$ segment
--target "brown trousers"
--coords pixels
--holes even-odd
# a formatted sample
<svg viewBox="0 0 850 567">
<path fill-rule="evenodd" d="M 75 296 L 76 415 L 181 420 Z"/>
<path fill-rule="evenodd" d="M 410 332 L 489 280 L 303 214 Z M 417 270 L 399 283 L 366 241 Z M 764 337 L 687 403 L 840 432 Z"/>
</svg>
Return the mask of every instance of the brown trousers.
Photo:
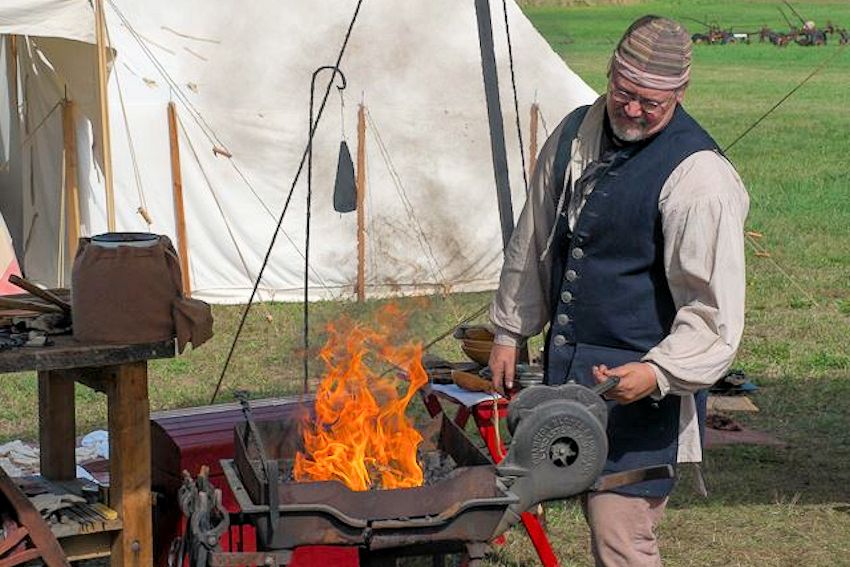
<svg viewBox="0 0 850 567">
<path fill-rule="evenodd" d="M 582 499 L 584 513 L 591 531 L 591 545 L 596 567 L 660 567 L 662 564 L 655 532 L 657 526 L 663 516 L 668 498 L 646 498 L 622 495 L 608 492 L 590 494 Z"/>
</svg>

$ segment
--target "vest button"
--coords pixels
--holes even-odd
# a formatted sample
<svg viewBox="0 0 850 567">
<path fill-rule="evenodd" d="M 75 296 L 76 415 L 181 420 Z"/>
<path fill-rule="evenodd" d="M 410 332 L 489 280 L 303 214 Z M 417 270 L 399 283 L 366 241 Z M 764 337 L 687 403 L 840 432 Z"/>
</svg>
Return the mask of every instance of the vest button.
<svg viewBox="0 0 850 567">
<path fill-rule="evenodd" d="M 565 292 L 562 292 L 560 297 L 562 302 L 567 303 L 571 302 L 573 299 L 573 295 L 572 293 L 568 291 L 563 291 Z"/>
<path fill-rule="evenodd" d="M 578 275 L 576 271 L 571 269 L 568 269 L 565 273 L 564 278 L 569 282 L 574 282 L 578 277 Z"/>
<path fill-rule="evenodd" d="M 567 325 L 570 321 L 570 317 L 566 314 L 557 314 L 557 323 L 560 325 Z"/>
<path fill-rule="evenodd" d="M 567 340 L 564 336 L 559 334 L 560 335 L 556 335 L 553 339 L 553 344 L 556 346 L 562 346 L 566 344 Z"/>
<path fill-rule="evenodd" d="M 574 259 L 582 259 L 584 256 L 584 252 L 581 248 L 577 247 L 572 250 L 571 254 Z"/>
</svg>

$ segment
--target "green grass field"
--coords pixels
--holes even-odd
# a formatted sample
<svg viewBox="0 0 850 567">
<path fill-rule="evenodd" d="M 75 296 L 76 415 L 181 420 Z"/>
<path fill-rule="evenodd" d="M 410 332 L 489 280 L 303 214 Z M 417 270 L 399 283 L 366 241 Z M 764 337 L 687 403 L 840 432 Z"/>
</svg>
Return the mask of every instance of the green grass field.
<svg viewBox="0 0 850 567">
<path fill-rule="evenodd" d="M 850 393 L 850 351 L 847 347 L 850 318 L 850 178 L 845 158 L 850 148 L 850 49 L 840 53 L 837 41 L 823 48 L 788 47 L 781 50 L 769 44 L 695 46 L 693 79 L 684 104 L 724 148 L 827 58 L 837 57 L 728 152 L 750 190 L 751 208 L 747 228 L 765 235 L 750 245 L 748 261 L 747 327 L 737 363 L 762 389 L 754 399 L 762 411 L 748 420 L 750 426 L 770 432 L 789 443 L 788 449 L 734 447 L 709 451 L 706 466 L 711 496 L 703 501 L 683 481 L 677 489 L 660 533 L 666 565 L 721 566 L 850 565 L 850 471 L 850 414 L 847 410 Z M 525 11 L 560 56 L 597 90 L 604 90 L 606 62 L 623 29 L 638 15 L 654 13 L 681 19 L 693 33 L 705 29 L 687 17 L 751 32 L 766 24 L 776 29 L 786 28 L 775 2 L 700 1 L 636 2 L 625 6 L 573 8 L 528 7 Z M 568 564 L 587 565 L 586 532 L 575 506 L 552 509 L 559 554 Z M 811 1 L 794 6 L 822 26 L 828 19 L 841 26 L 850 25 L 850 2 Z M 505 565 L 530 556 L 526 550 L 499 554 Z"/>
<path fill-rule="evenodd" d="M 762 412 L 744 419 L 752 427 L 771 433 L 788 443 L 788 448 L 734 447 L 709 451 L 706 465 L 710 494 L 706 500 L 695 496 L 687 481 L 679 484 L 660 534 L 666 566 L 819 566 L 850 565 L 850 354 L 847 348 L 850 318 L 850 175 L 847 164 L 850 147 L 850 52 L 848 48 L 728 152 L 750 190 L 751 208 L 747 229 L 763 234 L 748 249 L 747 327 L 737 363 L 761 387 L 754 400 Z M 794 45 L 781 49 L 765 44 L 695 47 L 693 79 L 684 104 L 724 148 L 819 65 L 838 52 L 837 37 L 824 48 L 804 48 Z M 764 23 L 777 29 L 786 27 L 774 1 L 670 0 L 587 7 L 525 7 L 527 14 L 556 51 L 595 89 L 604 90 L 606 65 L 612 49 L 625 27 L 638 15 L 654 13 L 682 19 L 693 33 L 703 28 L 691 18 L 754 32 Z M 300 305 L 264 305 L 254 307 L 225 383 L 223 400 L 236 388 L 250 389 L 255 396 L 295 393 L 300 389 Z M 238 319 L 239 307 L 215 307 L 217 337 L 196 352 L 152 365 L 151 390 L 153 410 L 208 403 Z M 402 300 L 411 313 L 410 335 L 426 342 L 488 301 L 488 293 Z M 0 438 L 35 438 L 37 429 L 36 377 L 23 374 L 4 377 Z M 570 503 L 548 507 L 548 528 L 563 565 L 590 565 L 586 529 L 576 506 Z M 850 26 L 850 1 L 811 0 L 794 3 L 798 10 L 821 25 L 830 20 L 840 26 Z M 380 302 L 365 304 L 315 304 L 313 345 L 321 343 L 321 322 L 343 315 L 367 319 Z M 533 551 L 519 530 L 490 558 L 491 565 L 536 565 Z M 104 423 L 105 407 L 100 395 L 78 388 L 78 430 L 87 431 Z M 432 349 L 440 355 L 458 356 L 452 340 L 440 342 Z"/>
</svg>

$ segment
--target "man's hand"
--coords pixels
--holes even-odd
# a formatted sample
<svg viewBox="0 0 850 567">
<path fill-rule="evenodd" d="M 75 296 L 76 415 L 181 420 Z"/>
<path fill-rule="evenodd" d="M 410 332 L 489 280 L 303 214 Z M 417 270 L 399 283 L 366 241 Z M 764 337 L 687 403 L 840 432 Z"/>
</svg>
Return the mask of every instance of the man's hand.
<svg viewBox="0 0 850 567">
<path fill-rule="evenodd" d="M 648 396 L 654 392 L 657 387 L 656 374 L 651 364 L 640 362 L 634 362 L 610 369 L 604 365 L 593 366 L 593 375 L 597 382 L 601 383 L 614 376 L 621 377 L 618 385 L 607 392 L 604 396 L 621 404 L 628 404 Z"/>
<path fill-rule="evenodd" d="M 513 384 L 518 353 L 518 349 L 515 347 L 493 344 L 489 360 L 489 366 L 492 372 L 493 385 L 500 394 L 505 395 L 505 391 L 513 388 Z"/>
</svg>

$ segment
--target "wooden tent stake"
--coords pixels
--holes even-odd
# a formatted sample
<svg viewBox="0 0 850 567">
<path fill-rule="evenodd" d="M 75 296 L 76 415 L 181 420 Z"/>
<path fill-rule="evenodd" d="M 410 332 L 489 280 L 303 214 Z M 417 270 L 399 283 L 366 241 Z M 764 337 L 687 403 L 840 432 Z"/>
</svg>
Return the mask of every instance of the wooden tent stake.
<svg viewBox="0 0 850 567">
<path fill-rule="evenodd" d="M 103 0 L 95 0 L 95 7 L 98 76 L 99 98 L 101 117 L 101 142 L 103 162 L 106 199 L 107 219 L 107 227 L 110 232 L 115 232 L 115 213 L 114 192 L 108 105 L 107 94 L 107 53 L 105 19 L 103 4 Z"/>
<path fill-rule="evenodd" d="M 185 297 L 191 297 L 191 285 L 189 273 L 188 250 L 188 244 L 186 228 L 179 149 L 176 108 L 174 102 L 169 102 L 167 109 L 169 131 L 170 153 L 171 170 L 177 243 L 181 271 L 183 293 Z"/>
<path fill-rule="evenodd" d="M 357 301 L 361 303 L 365 301 L 365 213 L 364 209 L 366 185 L 365 125 L 365 106 L 361 104 L 358 109 L 357 168 L 356 176 L 357 200 L 356 204 L 357 212 L 357 253 L 358 257 L 356 287 Z"/>
<path fill-rule="evenodd" d="M 529 153 L 530 157 L 528 174 L 529 178 L 533 175 L 536 165 L 538 150 L 538 132 L 539 106 L 536 102 L 531 105 L 530 118 L 530 132 Z"/>
<path fill-rule="evenodd" d="M 75 257 L 80 235 L 80 207 L 78 177 L 78 161 L 77 157 L 74 112 L 74 102 L 66 99 L 62 106 L 64 157 L 64 196 L 66 204 L 65 210 L 66 216 L 67 252 L 66 257 L 71 259 Z"/>
</svg>

